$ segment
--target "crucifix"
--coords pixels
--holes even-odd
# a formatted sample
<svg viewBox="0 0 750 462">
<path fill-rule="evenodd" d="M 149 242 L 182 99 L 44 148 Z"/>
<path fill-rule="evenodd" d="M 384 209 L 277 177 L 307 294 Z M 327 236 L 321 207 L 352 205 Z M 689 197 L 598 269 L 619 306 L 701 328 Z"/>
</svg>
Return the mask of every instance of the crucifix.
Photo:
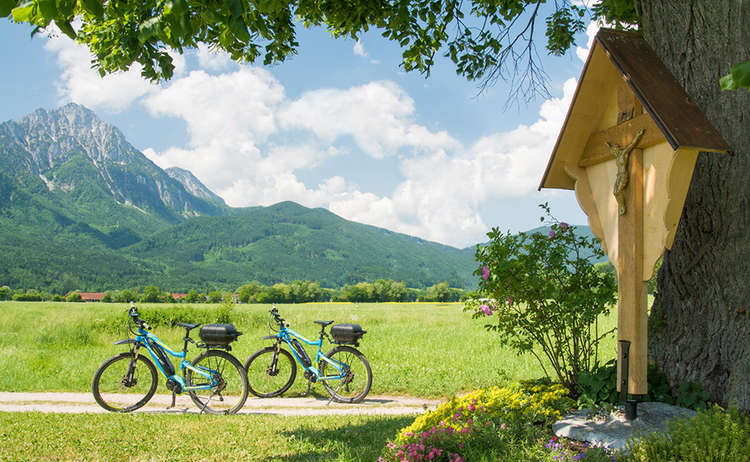
<svg viewBox="0 0 750 462">
<path fill-rule="evenodd" d="M 565 121 L 547 166 L 539 188 L 574 189 L 580 206 L 587 215 L 591 231 L 600 239 L 602 247 L 618 273 L 618 389 L 622 395 L 647 395 L 647 331 L 648 311 L 647 285 L 665 248 L 671 248 L 699 152 L 727 152 L 729 146 L 722 138 L 641 36 L 636 32 L 601 29 L 594 40 Z M 627 347 L 627 359 L 623 354 Z"/>
</svg>

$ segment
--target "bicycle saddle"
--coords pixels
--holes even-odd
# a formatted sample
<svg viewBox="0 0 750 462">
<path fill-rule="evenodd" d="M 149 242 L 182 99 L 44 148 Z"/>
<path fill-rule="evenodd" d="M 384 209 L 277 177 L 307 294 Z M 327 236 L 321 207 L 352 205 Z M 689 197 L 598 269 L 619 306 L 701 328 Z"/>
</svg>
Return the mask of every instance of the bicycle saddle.
<svg viewBox="0 0 750 462">
<path fill-rule="evenodd" d="M 178 326 L 180 326 L 186 328 L 188 331 L 193 329 L 201 325 L 201 323 L 183 323 L 179 322 L 175 324 Z"/>
<path fill-rule="evenodd" d="M 329 325 L 333 323 L 335 321 L 321 321 L 317 320 L 313 322 L 319 324 L 324 327 Z"/>
</svg>

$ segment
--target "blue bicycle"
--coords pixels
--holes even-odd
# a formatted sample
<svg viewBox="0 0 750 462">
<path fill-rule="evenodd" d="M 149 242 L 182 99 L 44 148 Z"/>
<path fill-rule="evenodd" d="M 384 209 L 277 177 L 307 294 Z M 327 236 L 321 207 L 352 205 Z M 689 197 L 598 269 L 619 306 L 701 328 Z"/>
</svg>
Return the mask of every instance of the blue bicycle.
<svg viewBox="0 0 750 462">
<path fill-rule="evenodd" d="M 216 414 L 235 414 L 244 404 L 248 394 L 247 377 L 241 363 L 231 353 L 229 344 L 242 334 L 231 324 L 207 324 L 202 327 L 199 334 L 203 343 L 198 343 L 190 337 L 190 331 L 202 324 L 176 323 L 186 329 L 183 350 L 179 352 L 171 350 L 155 335 L 151 333 L 149 325 L 140 318 L 137 308 L 131 303 L 129 314 L 129 331 L 136 337 L 117 341 L 117 345 L 123 344 L 130 345 L 130 351 L 119 354 L 105 361 L 95 373 L 92 383 L 92 391 L 97 403 L 105 409 L 114 412 L 131 412 L 144 406 L 154 395 L 158 384 L 157 369 L 166 377 L 166 386 L 172 393 L 172 404 L 168 408 L 174 407 L 176 394 L 187 392 L 201 411 Z M 207 349 L 190 362 L 185 360 L 189 342 L 201 349 Z M 179 375 L 166 354 L 180 359 Z M 145 348 L 152 360 L 139 352 L 140 348 Z"/>
<path fill-rule="evenodd" d="M 271 311 L 270 328 L 278 332 L 274 335 L 263 337 L 263 340 L 275 340 L 275 345 L 264 348 L 252 354 L 245 364 L 250 392 L 261 398 L 280 396 L 292 386 L 297 374 L 297 361 L 304 368 L 304 376 L 308 381 L 305 395 L 309 393 L 311 384 L 319 381 L 331 396 L 331 400 L 346 403 L 357 403 L 362 401 L 368 393 L 372 384 L 372 371 L 366 358 L 358 349 L 346 345 L 359 346 L 358 342 L 365 333 L 358 324 L 339 324 L 332 326 L 330 337 L 324 329 L 334 321 L 313 321 L 321 326 L 320 335 L 317 341 L 310 341 L 290 328 L 274 306 Z M 331 343 L 338 345 L 325 355 L 320 351 L 325 337 Z M 317 348 L 314 362 L 308 355 L 300 341 Z M 282 344 L 286 344 L 292 352 L 282 348 Z"/>
</svg>

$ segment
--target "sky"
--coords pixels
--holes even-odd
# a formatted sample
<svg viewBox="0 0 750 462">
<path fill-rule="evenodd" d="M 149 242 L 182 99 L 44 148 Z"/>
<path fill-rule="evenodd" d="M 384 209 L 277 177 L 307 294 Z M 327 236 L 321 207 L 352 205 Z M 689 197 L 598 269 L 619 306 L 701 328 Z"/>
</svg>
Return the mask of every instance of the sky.
<svg viewBox="0 0 750 462">
<path fill-rule="evenodd" d="M 170 81 L 153 85 L 142 78 L 138 68 L 101 78 L 91 67 L 88 51 L 60 34 L 30 36 L 31 27 L 0 21 L 0 43 L 4 43 L 0 83 L 5 93 L 0 108 L 0 121 L 19 119 L 38 108 L 53 109 L 71 101 L 85 106 L 122 131 L 130 143 L 162 168 L 176 166 L 189 170 L 231 207 L 264 206 L 291 200 L 308 207 L 323 207 L 344 218 L 460 248 L 486 241 L 486 234 L 493 226 L 512 233 L 539 227 L 540 204 L 548 201 L 556 218 L 574 224 L 587 224 L 572 191 L 543 190 L 536 191 L 566 114 L 597 25 L 591 23 L 575 49 L 562 57 L 547 56 L 541 44 L 540 57 L 550 80 L 550 99 L 508 102 L 509 85 L 502 81 L 480 93 L 477 84 L 456 75 L 454 66 L 448 59 L 438 59 L 429 78 L 400 70 L 400 48 L 371 31 L 358 40 L 330 38 L 325 30 L 298 28 L 299 53 L 283 63 L 271 66 L 234 63 L 226 56 L 202 48 L 175 55 L 176 73 Z"/>
</svg>

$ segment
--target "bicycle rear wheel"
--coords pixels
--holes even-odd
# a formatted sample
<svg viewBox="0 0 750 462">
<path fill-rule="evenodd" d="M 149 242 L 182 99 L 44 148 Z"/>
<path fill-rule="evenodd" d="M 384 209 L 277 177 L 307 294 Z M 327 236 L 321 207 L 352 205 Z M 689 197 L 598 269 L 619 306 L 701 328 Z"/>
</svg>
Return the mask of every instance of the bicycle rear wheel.
<svg viewBox="0 0 750 462">
<path fill-rule="evenodd" d="M 218 350 L 209 350 L 202 353 L 193 360 L 192 365 L 202 372 L 196 372 L 188 368 L 184 379 L 188 387 L 201 386 L 210 386 L 210 388 L 188 391 L 193 402 L 203 411 L 214 414 L 234 414 L 244 405 L 248 393 L 247 378 L 241 363 L 232 355 L 226 352 Z"/>
<path fill-rule="evenodd" d="M 326 356 L 344 368 L 340 374 L 335 367 L 323 360 L 319 364 L 320 376 L 335 375 L 342 375 L 341 379 L 331 380 L 322 380 L 324 387 L 335 401 L 345 403 L 357 403 L 362 401 L 369 392 L 372 384 L 372 372 L 368 361 L 360 351 L 352 347 L 346 346 L 336 346 Z"/>
<path fill-rule="evenodd" d="M 250 392 L 258 397 L 265 398 L 279 396 L 288 390 L 292 385 L 296 377 L 296 362 L 288 351 L 280 348 L 276 355 L 276 347 L 266 347 L 256 352 L 249 358 L 245 364 Z"/>
<path fill-rule="evenodd" d="M 106 410 L 114 412 L 131 412 L 144 406 L 153 396 L 158 385 L 157 372 L 152 362 L 144 356 L 139 355 L 135 361 L 133 352 L 127 352 L 115 356 L 105 361 L 96 372 L 92 381 L 92 392 L 97 403 Z"/>
</svg>

